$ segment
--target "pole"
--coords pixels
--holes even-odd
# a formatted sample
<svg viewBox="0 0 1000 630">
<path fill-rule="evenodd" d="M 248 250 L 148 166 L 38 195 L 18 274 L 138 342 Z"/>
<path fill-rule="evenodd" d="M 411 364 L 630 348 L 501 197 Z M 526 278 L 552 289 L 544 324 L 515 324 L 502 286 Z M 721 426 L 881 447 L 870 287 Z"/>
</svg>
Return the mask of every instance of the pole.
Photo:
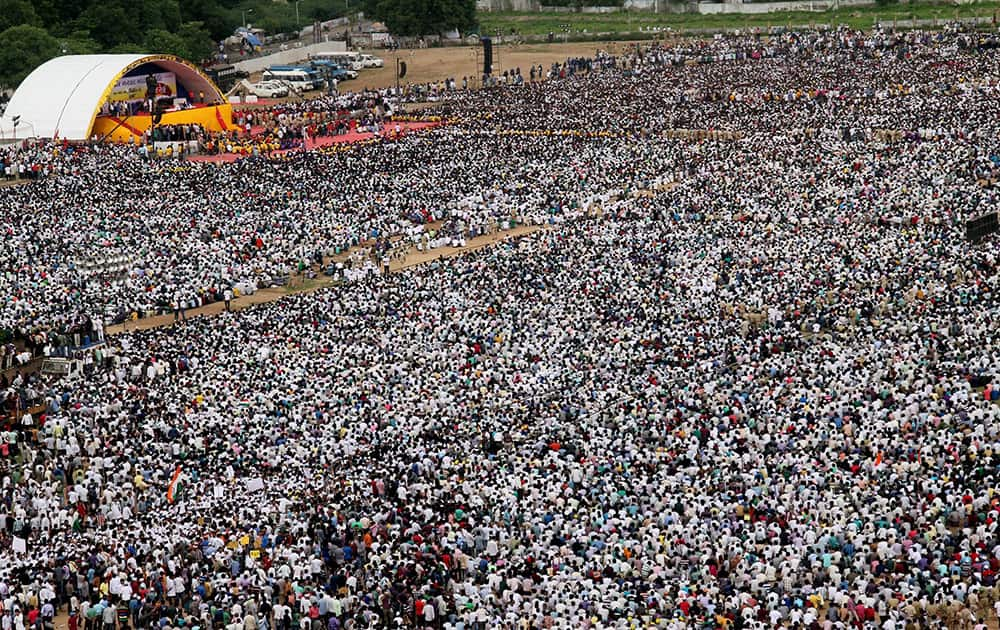
<svg viewBox="0 0 1000 630">
<path fill-rule="evenodd" d="M 395 63 L 396 66 L 395 71 L 396 94 L 399 113 L 402 113 L 402 101 L 400 89 L 400 83 L 399 79 L 400 71 L 400 64 L 398 48 L 396 52 Z"/>
<path fill-rule="evenodd" d="M 496 57 L 497 72 L 498 76 L 503 69 L 500 57 L 500 45 L 502 38 L 502 33 L 500 28 L 497 28 L 496 38 L 497 40 L 494 52 Z"/>
<path fill-rule="evenodd" d="M 301 1 L 302 0 L 296 0 L 295 3 L 295 12 L 296 26 L 298 29 L 300 25 L 299 10 L 299 5 Z"/>
</svg>

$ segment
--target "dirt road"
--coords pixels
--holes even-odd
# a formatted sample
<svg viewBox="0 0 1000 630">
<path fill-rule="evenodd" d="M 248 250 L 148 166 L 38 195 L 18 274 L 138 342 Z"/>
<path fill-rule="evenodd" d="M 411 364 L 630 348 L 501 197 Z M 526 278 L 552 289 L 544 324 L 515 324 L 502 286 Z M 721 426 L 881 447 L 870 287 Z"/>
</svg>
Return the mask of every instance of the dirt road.
<svg viewBox="0 0 1000 630">
<path fill-rule="evenodd" d="M 341 91 L 358 91 L 364 88 L 382 88 L 395 86 L 396 57 L 407 63 L 406 77 L 401 80 L 400 84 L 434 82 L 453 77 L 460 86 L 463 77 L 480 77 L 482 69 L 482 51 L 480 46 L 454 47 L 390 51 L 378 49 L 367 51 L 383 59 L 386 65 L 382 68 L 366 69 L 360 71 L 357 79 L 346 81 L 340 85 Z M 599 49 L 618 51 L 622 49 L 624 44 L 616 42 L 589 42 L 584 43 L 522 44 L 502 44 L 494 47 L 493 67 L 495 74 L 520 67 L 527 81 L 530 66 L 540 64 L 545 68 L 556 62 L 564 62 L 568 57 L 591 56 Z M 260 75 L 254 75 L 256 81 Z"/>
<path fill-rule="evenodd" d="M 405 258 L 393 261 L 390 265 L 390 271 L 395 272 L 442 258 L 447 258 L 493 245 L 504 240 L 532 233 L 542 228 L 535 226 L 520 226 L 513 229 L 482 236 L 468 241 L 465 247 L 444 247 L 422 252 L 412 250 Z M 334 284 L 330 278 L 320 275 L 314 280 L 303 280 L 299 277 L 295 278 L 290 286 L 262 289 L 251 295 L 242 296 L 232 301 L 232 310 L 241 310 L 253 305 L 275 301 L 289 294 L 316 290 Z M 127 322 L 121 325 L 111 326 L 106 329 L 106 334 L 113 335 L 128 331 L 153 329 L 173 325 L 173 314 L 167 314 Z M 225 306 L 222 301 L 195 309 L 188 309 L 186 313 L 187 318 L 215 316 L 224 311 Z M 351 252 L 349 250 L 337 258 L 345 258 Z"/>
</svg>

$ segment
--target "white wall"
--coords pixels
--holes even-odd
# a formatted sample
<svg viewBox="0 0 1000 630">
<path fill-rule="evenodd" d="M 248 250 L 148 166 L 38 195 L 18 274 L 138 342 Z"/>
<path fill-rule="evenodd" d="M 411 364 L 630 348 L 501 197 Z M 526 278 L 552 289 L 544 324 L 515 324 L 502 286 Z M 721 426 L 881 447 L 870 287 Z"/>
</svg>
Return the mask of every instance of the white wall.
<svg viewBox="0 0 1000 630">
<path fill-rule="evenodd" d="M 287 50 L 277 52 L 269 55 L 242 60 L 232 64 L 239 70 L 251 73 L 260 72 L 273 65 L 289 65 L 308 58 L 309 54 L 321 52 L 346 52 L 346 41 L 330 41 L 300 47 L 291 47 Z"/>
<path fill-rule="evenodd" d="M 477 10 L 482 11 L 502 11 L 525 12 L 536 12 L 540 10 L 540 0 L 477 0 Z"/>
<path fill-rule="evenodd" d="M 790 2 L 767 2 L 741 3 L 735 2 L 713 3 L 698 3 L 693 5 L 699 14 L 758 14 L 789 11 L 825 11 L 832 8 L 852 6 L 870 6 L 875 4 L 874 0 L 799 0 Z"/>
</svg>

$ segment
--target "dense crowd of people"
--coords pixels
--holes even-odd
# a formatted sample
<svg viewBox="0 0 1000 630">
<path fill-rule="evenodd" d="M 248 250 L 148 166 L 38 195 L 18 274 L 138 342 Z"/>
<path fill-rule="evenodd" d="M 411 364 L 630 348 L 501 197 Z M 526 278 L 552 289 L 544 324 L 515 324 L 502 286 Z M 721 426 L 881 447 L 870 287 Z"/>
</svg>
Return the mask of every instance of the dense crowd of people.
<svg viewBox="0 0 1000 630">
<path fill-rule="evenodd" d="M 985 35 L 953 29 L 937 33 L 826 31 L 650 45 L 573 60 L 480 90 L 451 90 L 429 114 L 454 121 L 433 131 L 326 152 L 313 151 L 214 165 L 149 162 L 127 147 L 44 148 L 52 178 L 0 192 L 2 324 L 37 345 L 137 313 L 156 313 L 221 299 L 365 243 L 386 255 L 395 239 L 455 241 L 517 225 L 537 228 L 493 246 L 386 275 L 371 259 L 361 261 L 335 286 L 172 326 L 111 335 L 81 373 L 59 378 L 17 371 L 5 384 L 8 425 L 0 434 L 0 618 L 3 630 L 44 629 L 65 614 L 69 630 L 125 628 L 259 630 L 378 628 L 984 628 L 1000 614 L 1000 413 L 997 237 L 967 241 L 965 221 L 998 210 L 997 51 Z"/>
<path fill-rule="evenodd" d="M 654 179 L 672 156 L 657 143 L 631 144 L 625 139 L 608 138 L 581 148 L 579 158 L 607 168 L 581 179 L 577 164 L 559 164 L 560 156 L 574 149 L 575 137 L 537 138 L 530 144 L 515 136 L 491 138 L 458 127 L 433 134 L 408 137 L 396 142 L 365 144 L 350 152 L 296 153 L 266 165 L 252 159 L 231 165 L 151 163 L 124 146 L 77 153 L 68 164 L 69 174 L 39 182 L 37 186 L 11 189 L 0 201 L 10 237 L 0 244 L 0 257 L 12 271 L 4 280 L 9 299 L 0 309 L 0 326 L 23 331 L 46 325 L 68 313 L 85 313 L 119 321 L 133 313 L 167 312 L 174 301 L 197 302 L 223 285 L 267 286 L 299 264 L 381 235 L 402 233 L 410 227 L 454 216 L 467 225 L 481 226 L 510 218 L 514 213 L 540 221 L 571 199 L 605 192 L 628 170 L 638 179 Z M 499 172 L 475 168 L 499 149 L 517 159 Z M 107 165 L 114 164 L 115 177 L 108 177 Z"/>
</svg>

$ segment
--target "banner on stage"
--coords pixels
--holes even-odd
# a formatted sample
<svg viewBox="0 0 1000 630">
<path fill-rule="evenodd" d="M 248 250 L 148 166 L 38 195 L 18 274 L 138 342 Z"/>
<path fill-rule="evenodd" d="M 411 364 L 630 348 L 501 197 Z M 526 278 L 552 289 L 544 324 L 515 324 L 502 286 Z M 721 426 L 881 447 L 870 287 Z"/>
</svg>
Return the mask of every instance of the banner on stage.
<svg viewBox="0 0 1000 630">
<path fill-rule="evenodd" d="M 146 81 L 148 75 L 141 75 L 121 78 L 113 88 L 109 100 L 114 103 L 144 101 L 146 97 L 147 86 Z M 156 94 L 157 98 L 169 97 L 173 98 L 177 96 L 176 76 L 173 72 L 153 73 L 153 75 L 157 82 Z"/>
</svg>

